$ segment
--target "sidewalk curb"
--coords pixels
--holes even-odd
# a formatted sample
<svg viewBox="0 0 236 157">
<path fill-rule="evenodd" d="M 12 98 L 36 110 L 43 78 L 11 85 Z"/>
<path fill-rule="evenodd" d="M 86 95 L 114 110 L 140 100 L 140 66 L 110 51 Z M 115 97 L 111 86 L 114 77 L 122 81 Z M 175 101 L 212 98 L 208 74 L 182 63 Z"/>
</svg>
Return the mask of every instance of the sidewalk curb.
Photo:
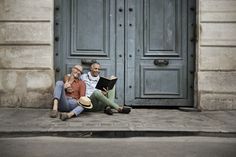
<svg viewBox="0 0 236 157">
<path fill-rule="evenodd" d="M 25 132 L 19 131 L 14 131 L 12 132 L 0 132 L 0 138 L 6 137 L 10 138 L 19 137 L 28 137 L 45 136 L 66 137 L 88 138 L 118 138 L 139 137 L 171 137 L 186 136 L 190 136 L 219 137 L 230 137 L 228 138 L 236 137 L 236 132 L 213 132 L 193 131 L 28 131 L 30 132 L 23 131 Z"/>
</svg>

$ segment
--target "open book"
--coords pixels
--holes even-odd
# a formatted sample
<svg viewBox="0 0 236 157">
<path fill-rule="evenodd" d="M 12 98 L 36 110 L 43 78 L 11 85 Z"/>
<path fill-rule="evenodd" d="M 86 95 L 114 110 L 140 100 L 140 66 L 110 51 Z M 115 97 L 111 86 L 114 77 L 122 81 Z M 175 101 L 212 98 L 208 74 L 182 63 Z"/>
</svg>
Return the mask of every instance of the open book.
<svg viewBox="0 0 236 157">
<path fill-rule="evenodd" d="M 118 78 L 116 77 L 110 78 L 100 77 L 100 78 L 95 88 L 99 89 L 103 91 L 104 91 L 103 87 L 104 88 L 108 90 L 111 90 L 114 86 Z"/>
</svg>

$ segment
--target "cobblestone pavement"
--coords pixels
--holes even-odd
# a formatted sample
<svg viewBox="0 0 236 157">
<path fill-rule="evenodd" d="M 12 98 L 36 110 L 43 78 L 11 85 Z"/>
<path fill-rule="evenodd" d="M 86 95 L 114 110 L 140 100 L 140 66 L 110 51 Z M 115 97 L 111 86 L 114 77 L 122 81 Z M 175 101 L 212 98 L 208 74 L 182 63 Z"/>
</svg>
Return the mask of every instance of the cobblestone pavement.
<svg viewBox="0 0 236 157">
<path fill-rule="evenodd" d="M 82 114 L 77 118 L 73 118 L 66 121 L 62 121 L 58 118 L 49 118 L 49 109 L 36 109 L 14 108 L 0 108 L 0 133 L 3 137 L 4 134 L 25 133 L 69 133 L 84 132 L 88 131 L 93 132 L 131 132 L 157 132 L 161 133 L 170 132 L 209 133 L 219 133 L 232 134 L 236 135 L 236 110 L 230 111 L 215 111 L 193 112 L 186 112 L 175 109 L 133 109 L 130 114 L 123 114 L 115 113 L 111 116 L 102 113 L 86 112 Z"/>
</svg>

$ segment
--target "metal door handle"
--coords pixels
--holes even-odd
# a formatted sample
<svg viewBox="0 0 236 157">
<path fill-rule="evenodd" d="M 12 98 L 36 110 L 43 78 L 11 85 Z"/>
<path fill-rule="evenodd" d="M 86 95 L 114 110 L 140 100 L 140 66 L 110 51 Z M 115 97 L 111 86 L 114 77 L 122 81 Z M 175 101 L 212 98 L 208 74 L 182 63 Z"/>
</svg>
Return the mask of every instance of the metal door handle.
<svg viewBox="0 0 236 157">
<path fill-rule="evenodd" d="M 165 59 L 155 59 L 154 61 L 154 65 L 161 66 L 167 66 L 169 64 L 169 60 Z"/>
<path fill-rule="evenodd" d="M 90 65 L 97 62 L 95 59 L 81 59 L 81 64 L 88 65 Z"/>
</svg>

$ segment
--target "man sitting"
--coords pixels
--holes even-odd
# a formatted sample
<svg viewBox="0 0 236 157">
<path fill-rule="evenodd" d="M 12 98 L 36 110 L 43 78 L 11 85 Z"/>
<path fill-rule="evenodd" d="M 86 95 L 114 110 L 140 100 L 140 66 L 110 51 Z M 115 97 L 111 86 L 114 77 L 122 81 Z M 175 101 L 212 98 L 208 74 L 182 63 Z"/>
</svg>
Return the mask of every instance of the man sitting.
<svg viewBox="0 0 236 157">
<path fill-rule="evenodd" d="M 126 114 L 130 113 L 131 109 L 130 107 L 122 106 L 122 107 L 117 104 L 114 102 L 115 92 L 115 88 L 112 88 L 114 89 L 107 91 L 108 90 L 104 91 L 106 92 L 98 90 L 95 88 L 97 84 L 100 77 L 100 75 L 99 77 L 101 67 L 99 63 L 95 62 L 97 63 L 93 63 L 90 67 L 90 71 L 87 73 L 82 75 L 81 78 L 85 83 L 86 85 L 86 96 L 90 98 L 92 102 L 93 106 L 94 107 L 90 110 L 93 111 L 99 111 L 104 110 L 105 113 L 112 116 L 113 112 L 111 109 L 112 108 L 116 110 L 120 113 L 126 113 Z"/>
</svg>

